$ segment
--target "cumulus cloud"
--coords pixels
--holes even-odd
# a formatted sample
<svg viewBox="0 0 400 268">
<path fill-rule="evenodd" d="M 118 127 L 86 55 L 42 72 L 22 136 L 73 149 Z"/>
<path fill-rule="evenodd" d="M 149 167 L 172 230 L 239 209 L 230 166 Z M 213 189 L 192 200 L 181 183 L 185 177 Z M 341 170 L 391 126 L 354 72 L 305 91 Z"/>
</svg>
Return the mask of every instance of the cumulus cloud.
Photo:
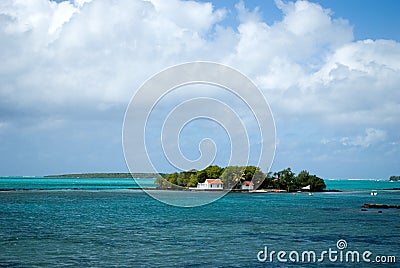
<svg viewBox="0 0 400 268">
<path fill-rule="evenodd" d="M 106 114 L 117 112 L 121 116 L 132 95 L 145 80 L 155 73 L 171 65 L 194 60 L 209 60 L 228 64 L 240 70 L 254 80 L 264 93 L 270 103 L 278 122 L 293 122 L 300 128 L 301 122 L 308 121 L 311 128 L 318 132 L 326 126 L 330 129 L 325 132 L 326 140 L 338 139 L 327 134 L 341 135 L 343 144 L 366 148 L 378 141 L 400 138 L 392 133 L 400 123 L 400 75 L 400 43 L 392 40 L 354 40 L 353 28 L 347 20 L 333 17 L 331 10 L 307 1 L 285 2 L 277 0 L 276 4 L 282 13 L 282 19 L 269 24 L 264 21 L 259 9 L 249 10 L 243 1 L 236 4 L 238 25 L 234 27 L 222 23 L 231 13 L 228 8 L 216 9 L 212 3 L 191 1 L 135 0 L 80 0 L 57 2 L 45 0 L 6 0 L 0 2 L 0 120 L 9 126 L 15 125 L 15 118 L 29 118 L 35 115 L 42 124 L 55 127 L 65 126 L 72 120 L 117 120 Z M 352 126 L 358 131 L 366 130 L 365 136 L 350 136 L 345 130 Z M 279 133 L 290 132 L 285 125 Z M 285 137 L 278 137 L 281 143 L 285 144 Z"/>
<path fill-rule="evenodd" d="M 258 10 L 247 10 L 243 1 L 236 4 L 241 24 L 235 29 L 218 25 L 227 15 L 227 9 L 215 9 L 211 3 L 200 3 L 192 1 L 132 1 L 124 0 L 117 3 L 105 0 L 64 2 L 59 3 L 43 0 L 4 2 L 0 5 L 2 25 L 0 33 L 3 65 L 0 69 L 2 84 L 0 91 L 2 102 L 17 104 L 22 107 L 40 103 L 45 105 L 81 102 L 85 104 L 90 103 L 97 108 L 126 103 L 137 87 L 153 73 L 172 64 L 193 60 L 210 60 L 227 63 L 241 70 L 255 80 L 263 90 L 277 111 L 290 114 L 302 113 L 320 116 L 335 123 L 346 121 L 353 123 L 369 117 L 368 121 L 393 123 L 399 119 L 398 89 L 400 79 L 397 74 L 400 68 L 400 43 L 388 40 L 377 40 L 353 41 L 352 27 L 345 19 L 333 19 L 330 11 L 317 4 L 303 1 L 285 3 L 276 1 L 283 14 L 283 19 L 271 25 L 263 22 Z"/>
<path fill-rule="evenodd" d="M 360 135 L 355 137 L 345 137 L 341 139 L 341 143 L 346 146 L 355 146 L 368 147 L 371 145 L 384 140 L 386 136 L 386 132 L 378 129 L 371 128 L 367 128 L 365 131 L 365 135 L 363 136 Z"/>
<path fill-rule="evenodd" d="M 118 3 L 110 1 L 82 1 L 57 3 L 44 0 L 1 3 L 2 28 L 0 33 L 3 64 L 0 71 L 3 78 L 0 93 L 2 100 L 28 107 L 31 103 L 47 105 L 81 102 L 85 104 L 99 102 L 110 104 L 127 102 L 134 91 L 147 77 L 171 64 L 195 59 L 211 48 L 204 38 L 217 22 L 224 17 L 224 10 L 215 10 L 210 3 L 184 2 L 174 1 L 167 5 L 162 1 L 119 1 Z"/>
<path fill-rule="evenodd" d="M 235 51 L 231 58 L 232 63 L 236 63 L 240 65 L 248 72 L 266 82 L 265 87 L 269 89 L 286 89 L 291 86 L 296 84 L 305 74 L 309 73 L 322 64 L 322 60 L 327 54 L 337 47 L 343 44 L 351 41 L 353 37 L 351 28 L 345 20 L 334 20 L 329 16 L 329 12 L 323 9 L 318 5 L 312 3 L 301 1 L 280 6 L 284 14 L 283 20 L 276 22 L 271 26 L 262 21 L 260 16 L 253 15 L 257 10 L 251 12 L 247 10 L 241 10 L 241 13 L 251 13 L 253 16 L 240 16 L 251 19 L 242 20 L 238 28 L 240 38 Z"/>
<path fill-rule="evenodd" d="M 278 3 L 284 14 L 283 20 L 271 25 L 267 25 L 256 16 L 252 16 L 250 20 L 242 22 L 238 28 L 240 38 L 235 53 L 231 55 L 230 63 L 240 66 L 254 77 L 272 103 L 273 108 L 279 113 L 291 116 L 303 115 L 317 117 L 323 121 L 332 124 L 392 124 L 400 118 L 399 95 L 397 88 L 400 83 L 399 72 L 400 43 L 390 40 L 353 40 L 352 28 L 346 20 L 340 19 L 332 19 L 329 11 L 316 4 L 298 0 L 296 3 Z"/>
<path fill-rule="evenodd" d="M 366 40 L 346 44 L 332 54 L 321 69 L 317 72 L 313 74 L 312 80 L 315 84 L 310 84 L 309 89 L 321 99 L 320 103 L 324 106 L 320 109 L 326 113 L 328 119 L 335 123 L 347 122 L 353 124 L 364 124 L 373 123 L 378 125 L 398 123 L 400 107 L 398 102 L 400 95 L 397 89 L 400 84 L 400 79 L 397 74 L 400 70 L 399 60 L 400 44 L 393 41 L 385 40 Z"/>
</svg>

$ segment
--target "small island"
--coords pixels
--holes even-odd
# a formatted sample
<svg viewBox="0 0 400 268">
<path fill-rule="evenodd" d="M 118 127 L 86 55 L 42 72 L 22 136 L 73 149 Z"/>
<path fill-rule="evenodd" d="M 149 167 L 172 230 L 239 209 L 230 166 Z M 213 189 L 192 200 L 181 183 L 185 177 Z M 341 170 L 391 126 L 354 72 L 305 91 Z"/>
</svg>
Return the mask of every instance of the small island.
<svg viewBox="0 0 400 268">
<path fill-rule="evenodd" d="M 71 174 L 53 175 L 49 175 L 43 176 L 46 178 L 154 178 L 156 177 L 165 175 L 166 174 L 150 173 L 74 173 L 76 174 Z"/>
<path fill-rule="evenodd" d="M 289 168 L 276 172 L 269 172 L 265 175 L 258 166 L 229 166 L 224 168 L 217 165 L 212 165 L 202 170 L 194 170 L 170 173 L 171 174 L 163 173 L 80 173 L 56 175 L 47 175 L 46 178 L 133 178 L 137 179 L 148 178 L 155 178 L 155 189 L 164 190 L 221 190 L 237 192 L 295 192 L 299 191 L 314 192 L 324 191 L 326 187 L 324 180 L 304 170 L 297 175 Z"/>
<path fill-rule="evenodd" d="M 303 191 L 316 192 L 323 191 L 326 187 L 324 180 L 315 175 L 311 175 L 308 171 L 304 170 L 297 175 L 289 168 L 277 172 L 264 174 L 259 167 L 253 166 L 230 166 L 223 168 L 216 165 L 212 165 L 200 171 L 194 170 L 179 172 L 157 176 L 155 183 L 158 189 L 187 190 L 221 190 L 244 191 L 269 191 L 290 192 Z"/>
<path fill-rule="evenodd" d="M 400 176 L 392 176 L 388 179 L 391 181 L 400 181 Z"/>
</svg>

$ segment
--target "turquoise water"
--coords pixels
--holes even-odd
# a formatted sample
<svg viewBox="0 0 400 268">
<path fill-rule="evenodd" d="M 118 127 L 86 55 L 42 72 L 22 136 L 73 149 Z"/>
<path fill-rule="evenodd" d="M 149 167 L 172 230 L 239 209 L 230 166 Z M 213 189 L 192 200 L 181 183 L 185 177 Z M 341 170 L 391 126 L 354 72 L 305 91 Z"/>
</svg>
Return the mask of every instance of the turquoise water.
<svg viewBox="0 0 400 268">
<path fill-rule="evenodd" d="M 275 261 L 271 263 L 259 263 L 256 255 L 267 246 L 269 250 L 303 251 L 308 250 L 322 251 L 331 248 L 336 249 L 336 242 L 340 239 L 346 239 L 349 249 L 362 251 L 369 250 L 376 256 L 396 255 L 397 263 L 384 265 L 384 267 L 399 267 L 400 255 L 400 210 L 394 209 L 361 211 L 361 204 L 369 203 L 400 204 L 400 191 L 384 191 L 386 184 L 357 181 L 326 181 L 336 189 L 346 189 L 346 192 L 314 193 L 313 197 L 305 193 L 289 194 L 250 194 L 232 193 L 209 205 L 193 208 L 182 208 L 169 206 L 153 199 L 140 190 L 117 189 L 113 188 L 99 191 L 94 188 L 74 191 L 68 190 L 16 191 L 0 192 L 0 267 L 57 267 L 61 266 L 82 267 L 297 267 L 317 267 L 317 264 L 282 263 Z M 344 267 L 354 267 L 352 263 L 333 263 L 325 261 L 323 266 Z M 370 183 L 379 193 L 372 197 L 366 188 L 365 183 Z M 383 265 L 360 263 L 359 267 L 379 267 Z M 399 187 L 399 182 L 387 183 L 393 188 Z"/>
<path fill-rule="evenodd" d="M 362 190 L 374 190 L 385 189 L 400 188 L 400 182 L 392 182 L 388 180 L 325 180 L 326 185 L 328 190 L 329 189 L 338 189 L 343 191 Z"/>
<path fill-rule="evenodd" d="M 44 190 L 57 189 L 89 189 L 93 190 L 102 189 L 121 189 L 140 188 L 134 179 L 128 178 L 55 178 L 33 177 L 4 177 L 0 179 L 0 189 L 7 190 L 13 189 L 18 190 L 36 190 L 40 189 Z M 140 179 L 142 187 L 155 188 L 154 181 L 156 179 L 149 178 Z"/>
<path fill-rule="evenodd" d="M 138 184 L 132 178 L 55 178 L 33 177 L 0 177 L 0 189 L 8 190 L 12 189 L 19 190 L 27 190 L 40 189 L 44 190 L 59 189 L 89 189 L 93 190 L 104 189 L 129 189 L 140 188 Z M 374 180 L 325 180 L 328 190 L 336 189 L 344 191 L 363 190 L 376 190 L 383 189 L 400 188 L 400 182 L 393 182 L 381 180 L 380 181 Z M 156 180 L 152 178 L 146 178 L 144 179 L 139 179 L 143 187 L 150 188 L 155 188 L 154 182 Z"/>
</svg>

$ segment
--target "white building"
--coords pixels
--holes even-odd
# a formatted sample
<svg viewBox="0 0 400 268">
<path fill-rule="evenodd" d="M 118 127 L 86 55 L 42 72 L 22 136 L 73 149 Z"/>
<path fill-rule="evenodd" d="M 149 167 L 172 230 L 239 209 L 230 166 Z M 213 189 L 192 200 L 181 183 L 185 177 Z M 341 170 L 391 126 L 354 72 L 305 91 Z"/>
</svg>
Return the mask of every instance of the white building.
<svg viewBox="0 0 400 268">
<path fill-rule="evenodd" d="M 311 190 L 311 185 L 306 185 L 308 186 L 302 187 L 302 190 Z"/>
<path fill-rule="evenodd" d="M 242 190 L 250 190 L 248 191 L 254 190 L 254 183 L 253 183 L 250 181 L 247 181 L 243 182 L 243 183 L 241 187 Z"/>
<path fill-rule="evenodd" d="M 219 179 L 208 179 L 203 183 L 198 183 L 197 185 L 197 189 L 212 190 L 223 190 L 223 182 Z"/>
</svg>

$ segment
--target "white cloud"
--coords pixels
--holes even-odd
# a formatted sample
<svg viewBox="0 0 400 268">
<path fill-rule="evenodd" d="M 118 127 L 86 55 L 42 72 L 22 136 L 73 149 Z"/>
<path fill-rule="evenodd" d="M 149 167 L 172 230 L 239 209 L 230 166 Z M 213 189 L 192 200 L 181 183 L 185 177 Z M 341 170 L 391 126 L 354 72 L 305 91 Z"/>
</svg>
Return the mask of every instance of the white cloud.
<svg viewBox="0 0 400 268">
<path fill-rule="evenodd" d="M 186 1 L 172 0 L 168 1 L 162 0 L 151 0 L 150 2 L 154 5 L 155 9 L 160 17 L 161 17 L 170 23 L 174 23 L 178 28 L 190 31 L 193 31 L 201 34 L 206 32 L 216 23 L 222 20 L 226 16 L 226 11 L 222 9 L 218 10 L 214 10 L 213 4 L 209 3 L 201 3 L 193 1 Z"/>
<path fill-rule="evenodd" d="M 367 128 L 365 131 L 366 134 L 363 136 L 349 137 L 345 137 L 341 139 L 341 143 L 346 146 L 355 146 L 368 147 L 373 144 L 383 141 L 386 137 L 386 132 L 378 129 L 371 128 Z"/>
<path fill-rule="evenodd" d="M 82 7 L 84 4 L 92 2 L 94 0 L 75 0 L 73 1 L 76 6 Z"/>
<path fill-rule="evenodd" d="M 276 113 L 291 116 L 310 116 L 319 118 L 322 122 L 337 125 L 359 124 L 363 125 L 374 124 L 380 125 L 398 123 L 400 116 L 400 108 L 399 103 L 400 93 L 397 89 L 400 84 L 399 70 L 400 44 L 390 40 L 377 40 L 353 41 L 352 27 L 344 19 L 332 19 L 329 10 L 325 10 L 316 4 L 298 0 L 296 3 L 279 4 L 284 13 L 284 17 L 282 21 L 269 25 L 260 20 L 260 16 L 254 15 L 254 10 L 249 20 L 243 20 L 238 29 L 239 40 L 235 52 L 231 54 L 227 62 L 236 66 L 255 79 L 264 91 L 270 101 Z"/>
<path fill-rule="evenodd" d="M 242 1 L 236 5 L 241 20 L 237 29 L 224 28 L 217 24 L 228 14 L 225 9 L 216 10 L 210 3 L 200 3 L 192 1 L 132 1 L 124 0 L 117 3 L 99 0 L 56 3 L 42 0 L 1 3 L 0 10 L 3 22 L 0 34 L 3 65 L 0 69 L 3 78 L 0 96 L 9 103 L 16 103 L 23 107 L 31 104 L 58 105 L 80 102 L 85 104 L 99 102 L 103 106 L 126 103 L 136 88 L 153 73 L 172 64 L 193 60 L 213 60 L 230 64 L 253 78 L 262 88 L 277 112 L 290 115 L 299 113 L 321 117 L 324 121 L 353 123 L 367 118 L 377 123 L 398 121 L 399 110 L 398 97 L 400 44 L 394 41 L 380 40 L 375 41 L 369 40 L 353 42 L 352 28 L 346 20 L 332 19 L 331 12 L 314 3 L 303 1 L 284 3 L 277 2 L 283 13 L 283 20 L 270 25 L 262 21 L 257 9 L 249 12 Z"/>
<path fill-rule="evenodd" d="M 375 41 L 367 40 L 347 44 L 338 49 L 329 58 L 320 70 L 312 75 L 309 85 L 303 87 L 306 93 L 309 93 L 311 97 L 306 104 L 311 106 L 312 102 L 319 103 L 320 107 L 318 109 L 326 119 L 334 123 L 366 124 L 387 125 L 399 122 L 400 114 L 400 105 L 398 101 L 400 98 L 400 93 L 397 89 L 400 84 L 400 78 L 398 74 L 400 70 L 400 44 L 393 41 L 379 40 Z"/>
<path fill-rule="evenodd" d="M 43 0 L 3 3 L 0 7 L 1 18 L 4 22 L 0 34 L 3 64 L 0 68 L 0 74 L 3 78 L 0 96 L 9 103 L 15 103 L 26 108 L 39 104 L 47 106 L 76 103 L 91 104 L 98 102 L 126 104 L 132 94 L 139 85 L 152 74 L 170 65 L 183 61 L 198 59 L 214 48 L 212 43 L 205 40 L 205 36 L 225 14 L 225 10 L 215 10 L 210 3 L 185 2 L 173 1 L 167 4 L 163 1 L 154 1 L 150 2 L 125 0 L 116 2 L 104 1 L 77 1 L 73 4 L 66 2 L 57 3 Z M 223 36 L 217 36 L 215 44 L 227 47 L 223 43 L 230 39 Z M 231 31 L 218 28 L 215 32 L 225 34 Z"/>
<path fill-rule="evenodd" d="M 379 141 L 396 142 L 400 118 L 400 43 L 392 40 L 354 40 L 353 28 L 346 19 L 333 19 L 331 11 L 316 4 L 305 1 L 289 2 L 275 1 L 283 14 L 282 20 L 269 24 L 262 20 L 259 9 L 247 10 L 244 1 L 235 5 L 238 12 L 238 27 L 232 28 L 221 22 L 231 14 L 228 9 L 217 9 L 210 3 L 173 0 L 168 1 L 156 0 L 143 1 L 135 0 L 77 0 L 58 3 L 46 0 L 12 1 L 0 1 L 0 104 L 2 120 L 12 123 L 12 116 L 30 117 L 39 112 L 44 125 L 61 127 L 72 122 L 64 119 L 72 114 L 83 120 L 81 114 L 86 113 L 95 118 L 97 112 L 102 113 L 98 120 L 110 120 L 102 117 L 109 111 L 123 111 L 132 95 L 145 80 L 155 73 L 173 64 L 195 60 L 207 60 L 225 63 L 234 67 L 246 74 L 260 86 L 271 105 L 274 114 L 282 124 L 285 129 L 297 128 L 305 121 L 317 132 L 326 127 L 325 133 L 313 136 L 317 142 L 325 136 L 324 142 L 328 147 L 341 142 L 351 146 L 369 147 Z M 352 128 L 367 129 L 365 136 L 352 136 Z M 286 138 L 278 137 L 281 149 L 285 147 Z M 53 117 L 60 121 L 50 124 Z M 294 134 L 302 133 L 295 129 Z"/>
</svg>

